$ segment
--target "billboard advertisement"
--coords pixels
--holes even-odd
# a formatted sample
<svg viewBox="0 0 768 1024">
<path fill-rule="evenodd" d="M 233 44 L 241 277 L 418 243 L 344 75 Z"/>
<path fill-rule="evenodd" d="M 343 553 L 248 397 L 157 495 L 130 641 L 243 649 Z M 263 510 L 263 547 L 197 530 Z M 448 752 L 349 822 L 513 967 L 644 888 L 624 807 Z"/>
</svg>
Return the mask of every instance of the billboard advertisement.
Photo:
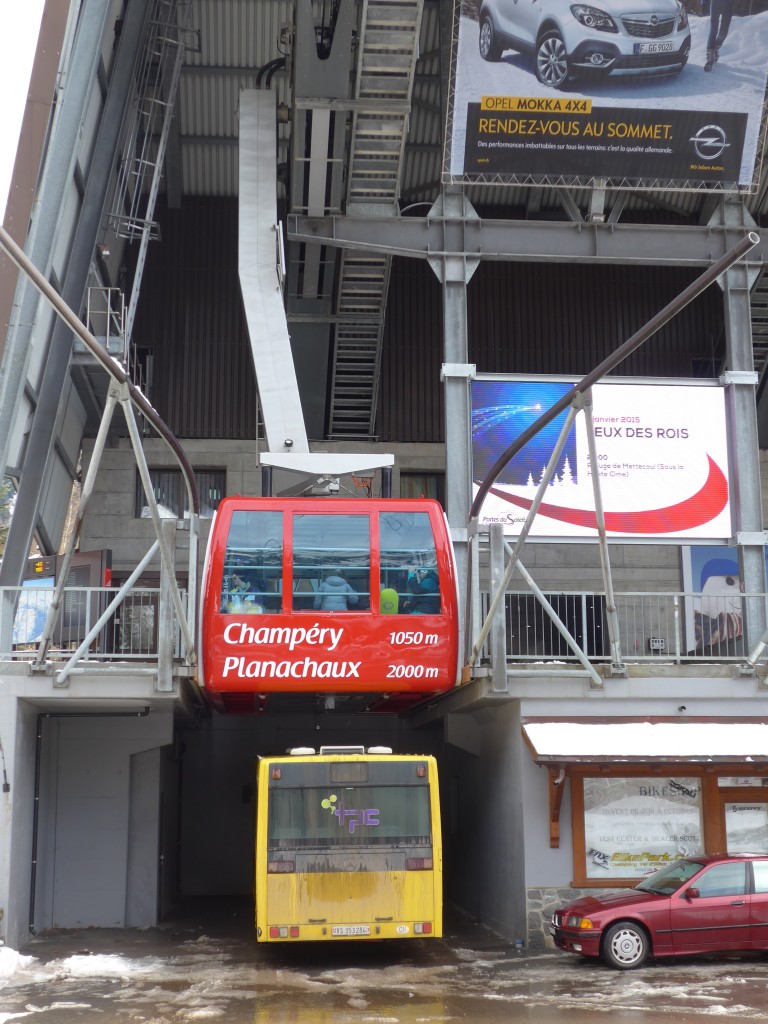
<svg viewBox="0 0 768 1024">
<path fill-rule="evenodd" d="M 651 384 L 624 380 L 594 385 L 592 413 L 602 505 L 609 539 L 724 540 L 732 536 L 724 388 L 715 385 Z M 474 494 L 498 459 L 521 434 L 573 387 L 565 379 L 480 378 L 472 382 L 472 449 Z M 597 525 L 586 416 L 579 412 L 569 429 L 551 480 L 529 535 L 550 539 L 595 538 Z M 565 411 L 539 432 L 507 463 L 482 503 L 479 524 L 502 523 L 506 535 L 519 535 L 568 416 Z"/>
<path fill-rule="evenodd" d="M 560 0 L 458 0 L 451 89 L 452 115 L 447 135 L 445 175 L 448 180 L 572 184 L 600 177 L 628 187 L 678 188 L 755 188 L 760 169 L 756 167 L 768 70 L 768 0 L 596 0 L 597 6 Z"/>
</svg>

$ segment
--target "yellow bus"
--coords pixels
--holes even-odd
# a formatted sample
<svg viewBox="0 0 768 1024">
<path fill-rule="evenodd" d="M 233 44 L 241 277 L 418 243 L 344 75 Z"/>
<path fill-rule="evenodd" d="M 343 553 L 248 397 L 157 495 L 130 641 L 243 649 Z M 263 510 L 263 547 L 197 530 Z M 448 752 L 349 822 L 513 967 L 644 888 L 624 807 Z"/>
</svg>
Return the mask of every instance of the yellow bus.
<svg viewBox="0 0 768 1024">
<path fill-rule="evenodd" d="M 442 936 L 442 852 L 437 767 L 432 756 L 398 755 L 383 747 L 321 747 L 318 754 L 311 748 L 295 748 L 285 756 L 260 758 L 257 773 L 256 869 L 255 874 L 256 929 L 258 941 L 433 938 Z"/>
</svg>

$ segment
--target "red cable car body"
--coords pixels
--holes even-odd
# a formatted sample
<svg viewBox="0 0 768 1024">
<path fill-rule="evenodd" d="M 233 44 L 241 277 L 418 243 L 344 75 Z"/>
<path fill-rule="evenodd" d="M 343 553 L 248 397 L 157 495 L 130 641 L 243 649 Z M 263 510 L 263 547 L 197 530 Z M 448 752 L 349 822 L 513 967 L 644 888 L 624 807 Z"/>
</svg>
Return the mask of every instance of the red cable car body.
<svg viewBox="0 0 768 1024">
<path fill-rule="evenodd" d="M 245 695 L 300 692 L 324 694 L 374 693 L 416 696 L 448 690 L 456 684 L 458 667 L 458 594 L 453 550 L 443 509 L 430 499 L 310 498 L 262 498 L 230 497 L 222 500 L 213 520 L 204 570 L 201 610 L 201 680 L 211 702 L 222 711 L 240 709 Z"/>
</svg>

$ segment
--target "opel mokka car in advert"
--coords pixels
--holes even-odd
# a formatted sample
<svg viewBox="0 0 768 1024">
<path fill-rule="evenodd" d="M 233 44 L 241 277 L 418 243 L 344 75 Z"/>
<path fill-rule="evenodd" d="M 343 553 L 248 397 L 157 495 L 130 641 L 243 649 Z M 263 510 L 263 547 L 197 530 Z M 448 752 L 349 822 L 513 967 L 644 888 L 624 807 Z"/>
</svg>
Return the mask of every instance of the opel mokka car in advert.
<svg viewBox="0 0 768 1024">
<path fill-rule="evenodd" d="M 563 89 L 571 79 L 587 75 L 604 76 L 614 73 L 640 75 L 677 73 L 683 69 L 689 57 L 691 37 L 686 10 L 678 0 L 612 0 L 599 6 L 583 3 L 569 3 L 565 0 L 483 0 L 479 15 L 479 48 L 481 57 L 487 61 L 499 61 L 507 49 L 533 55 L 533 72 L 541 83 L 555 89 Z"/>
</svg>

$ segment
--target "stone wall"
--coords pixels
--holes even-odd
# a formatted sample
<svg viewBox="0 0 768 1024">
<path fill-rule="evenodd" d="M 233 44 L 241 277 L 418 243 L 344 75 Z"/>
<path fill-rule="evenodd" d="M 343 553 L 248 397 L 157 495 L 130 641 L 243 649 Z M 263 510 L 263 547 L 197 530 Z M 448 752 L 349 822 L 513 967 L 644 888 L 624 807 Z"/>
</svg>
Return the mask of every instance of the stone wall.
<svg viewBox="0 0 768 1024">
<path fill-rule="evenodd" d="M 554 910 L 558 907 L 572 902 L 582 896 L 592 894 L 594 890 L 582 890 L 571 887 L 563 888 L 542 888 L 538 887 L 526 889 L 527 919 L 527 947 L 532 950 L 541 950 L 555 947 L 549 932 L 549 924 Z"/>
</svg>

